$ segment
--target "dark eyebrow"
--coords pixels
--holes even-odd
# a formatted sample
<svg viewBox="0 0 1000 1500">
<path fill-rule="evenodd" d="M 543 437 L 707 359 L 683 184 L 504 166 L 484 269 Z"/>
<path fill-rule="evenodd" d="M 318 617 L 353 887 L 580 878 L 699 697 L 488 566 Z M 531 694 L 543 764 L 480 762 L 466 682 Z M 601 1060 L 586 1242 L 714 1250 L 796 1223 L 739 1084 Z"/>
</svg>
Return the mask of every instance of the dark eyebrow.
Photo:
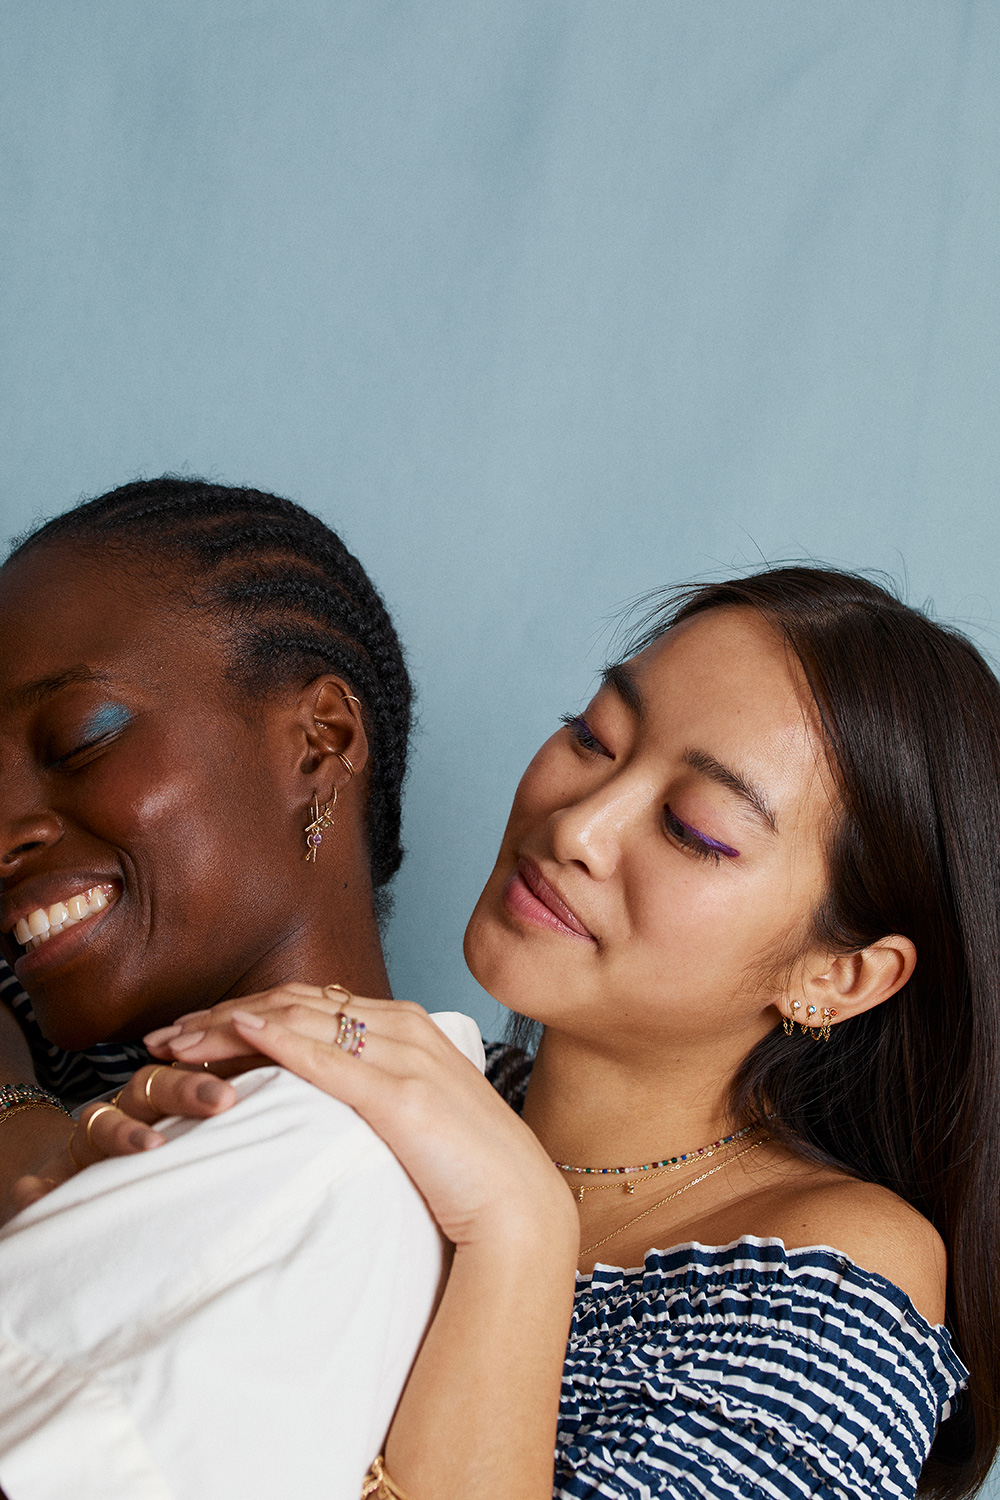
<svg viewBox="0 0 1000 1500">
<path fill-rule="evenodd" d="M 642 720 L 644 716 L 645 706 L 639 687 L 625 665 L 620 664 L 607 667 L 602 671 L 601 677 L 603 685 L 610 687 L 618 694 L 637 719 Z"/>
<path fill-rule="evenodd" d="M 111 680 L 109 675 L 85 666 L 79 665 L 23 685 L 15 690 L 11 695 L 11 701 L 16 707 L 23 708 L 34 707 L 68 686 L 93 683 L 109 684 Z"/>
<path fill-rule="evenodd" d="M 682 759 L 687 766 L 742 798 L 774 833 L 778 832 L 776 818 L 761 790 L 737 772 L 724 765 L 707 752 L 691 749 L 684 752 Z"/>
</svg>

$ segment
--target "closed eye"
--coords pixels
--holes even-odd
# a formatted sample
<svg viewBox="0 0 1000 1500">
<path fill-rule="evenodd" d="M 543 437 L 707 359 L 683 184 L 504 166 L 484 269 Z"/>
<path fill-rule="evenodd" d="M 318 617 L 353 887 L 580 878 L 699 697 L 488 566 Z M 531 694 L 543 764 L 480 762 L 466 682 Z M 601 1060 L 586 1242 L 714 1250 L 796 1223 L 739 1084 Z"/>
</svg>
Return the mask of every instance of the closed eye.
<svg viewBox="0 0 1000 1500">
<path fill-rule="evenodd" d="M 567 715 L 561 716 L 561 723 L 569 729 L 571 734 L 578 745 L 589 752 L 603 755 L 609 758 L 613 758 L 608 750 L 596 737 L 591 730 L 586 720 L 580 715 Z"/>
<path fill-rule="evenodd" d="M 698 857 L 709 859 L 718 864 L 722 858 L 736 858 L 740 854 L 737 850 L 700 832 L 680 819 L 669 807 L 665 805 L 663 816 L 664 827 L 673 839 Z"/>
</svg>

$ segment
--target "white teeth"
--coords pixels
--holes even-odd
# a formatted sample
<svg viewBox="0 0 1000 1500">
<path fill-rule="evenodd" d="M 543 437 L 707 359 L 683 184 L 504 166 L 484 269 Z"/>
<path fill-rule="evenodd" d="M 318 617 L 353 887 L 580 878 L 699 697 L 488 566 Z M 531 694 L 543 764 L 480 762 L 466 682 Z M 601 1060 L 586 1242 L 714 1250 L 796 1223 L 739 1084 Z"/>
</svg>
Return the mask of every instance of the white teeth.
<svg viewBox="0 0 1000 1500">
<path fill-rule="evenodd" d="M 48 908 L 38 908 L 18 920 L 13 929 L 14 938 L 29 951 L 35 949 L 52 936 L 107 908 L 116 894 L 113 886 L 96 886 L 88 891 L 69 898 L 67 902 L 57 902 Z"/>
</svg>

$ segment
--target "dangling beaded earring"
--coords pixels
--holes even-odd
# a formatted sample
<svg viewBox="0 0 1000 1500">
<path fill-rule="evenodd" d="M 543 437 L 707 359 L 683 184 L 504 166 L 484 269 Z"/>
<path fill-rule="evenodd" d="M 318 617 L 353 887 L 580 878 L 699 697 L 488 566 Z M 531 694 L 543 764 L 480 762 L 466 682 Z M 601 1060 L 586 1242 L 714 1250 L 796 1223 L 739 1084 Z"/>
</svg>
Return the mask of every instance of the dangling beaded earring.
<svg viewBox="0 0 1000 1500">
<path fill-rule="evenodd" d="M 306 824 L 305 833 L 307 849 L 305 861 L 315 863 L 317 859 L 317 850 L 323 839 L 323 832 L 333 828 L 333 815 L 337 800 L 337 790 L 334 786 L 332 802 L 326 803 L 321 809 L 318 800 L 318 795 L 314 792 L 311 810 L 311 820 Z"/>
</svg>

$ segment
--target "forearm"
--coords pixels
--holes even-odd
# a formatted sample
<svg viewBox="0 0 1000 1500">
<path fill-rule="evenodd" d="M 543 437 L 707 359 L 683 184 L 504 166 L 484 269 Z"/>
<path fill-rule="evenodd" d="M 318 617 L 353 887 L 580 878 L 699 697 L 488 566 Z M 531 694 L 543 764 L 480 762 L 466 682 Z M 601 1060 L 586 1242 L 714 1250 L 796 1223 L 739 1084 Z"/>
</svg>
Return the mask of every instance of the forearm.
<svg viewBox="0 0 1000 1500">
<path fill-rule="evenodd" d="M 11 1114 L 0 1113 L 0 1223 L 10 1217 L 13 1211 L 9 1203 L 9 1192 L 14 1182 L 24 1174 L 34 1172 L 69 1140 L 72 1130 L 72 1121 L 55 1107 L 37 1107 Z M 36 1084 L 29 1050 L 17 1022 L 4 1005 L 0 1005 L 0 1084 Z"/>
<path fill-rule="evenodd" d="M 567 1219 L 536 1243 L 485 1245 L 457 1248 L 444 1296 L 412 1373 L 391 1430 L 386 1453 L 386 1470 L 412 1500 L 552 1500 L 554 1451 L 561 1376 L 573 1298 L 575 1261 L 578 1251 L 576 1225 Z"/>
</svg>

